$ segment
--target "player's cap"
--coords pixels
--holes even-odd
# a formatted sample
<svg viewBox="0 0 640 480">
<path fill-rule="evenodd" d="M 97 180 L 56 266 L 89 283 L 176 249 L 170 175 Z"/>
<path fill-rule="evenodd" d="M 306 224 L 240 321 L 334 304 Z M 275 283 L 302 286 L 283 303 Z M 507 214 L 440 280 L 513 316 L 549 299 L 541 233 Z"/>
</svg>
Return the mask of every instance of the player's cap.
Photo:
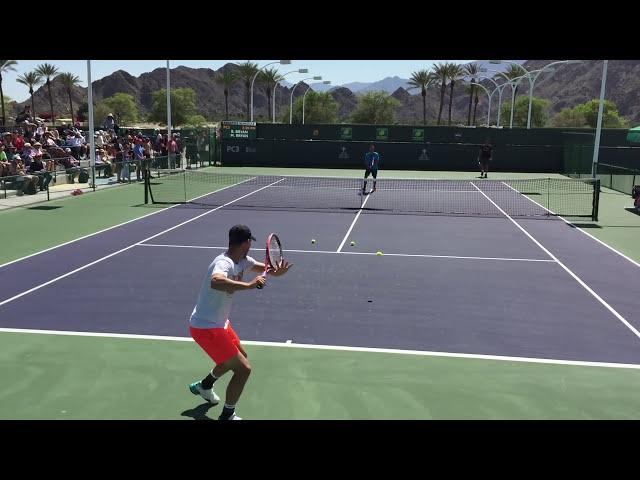
<svg viewBox="0 0 640 480">
<path fill-rule="evenodd" d="M 232 243 L 242 243 L 245 241 L 250 239 L 255 241 L 256 240 L 253 236 L 250 229 L 245 225 L 238 224 L 232 227 L 229 231 L 229 241 Z"/>
</svg>

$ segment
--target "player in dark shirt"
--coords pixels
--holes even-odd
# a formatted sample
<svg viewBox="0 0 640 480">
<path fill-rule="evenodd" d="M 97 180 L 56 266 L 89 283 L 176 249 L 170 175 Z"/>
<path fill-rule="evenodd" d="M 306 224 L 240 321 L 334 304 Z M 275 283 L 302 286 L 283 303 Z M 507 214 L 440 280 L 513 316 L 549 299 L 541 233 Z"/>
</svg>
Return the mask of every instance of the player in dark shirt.
<svg viewBox="0 0 640 480">
<path fill-rule="evenodd" d="M 478 162 L 481 169 L 481 178 L 487 178 L 487 174 L 492 157 L 492 153 L 493 147 L 490 142 L 490 139 L 487 138 L 485 142 L 480 149 L 480 154 L 478 158 Z"/>
</svg>

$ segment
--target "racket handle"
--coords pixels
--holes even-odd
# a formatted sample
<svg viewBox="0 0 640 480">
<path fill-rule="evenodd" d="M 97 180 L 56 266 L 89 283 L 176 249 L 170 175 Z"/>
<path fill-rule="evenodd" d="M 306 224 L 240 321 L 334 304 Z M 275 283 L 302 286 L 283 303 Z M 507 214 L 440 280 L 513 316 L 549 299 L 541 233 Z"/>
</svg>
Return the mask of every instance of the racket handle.
<svg viewBox="0 0 640 480">
<path fill-rule="evenodd" d="M 265 286 L 259 284 L 258 286 L 257 284 L 257 289 L 261 289 Z M 260 275 L 263 277 L 266 277 L 266 272 Z"/>
</svg>

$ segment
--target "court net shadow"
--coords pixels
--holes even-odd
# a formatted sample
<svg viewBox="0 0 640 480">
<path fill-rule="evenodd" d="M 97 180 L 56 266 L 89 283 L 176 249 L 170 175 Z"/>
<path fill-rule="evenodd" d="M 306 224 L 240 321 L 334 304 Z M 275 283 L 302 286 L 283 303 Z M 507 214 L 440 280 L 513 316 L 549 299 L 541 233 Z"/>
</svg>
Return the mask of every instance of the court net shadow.
<svg viewBox="0 0 640 480">
<path fill-rule="evenodd" d="M 181 416 L 189 417 L 195 420 L 215 420 L 207 415 L 209 409 L 213 407 L 214 405 L 208 402 L 203 403 L 194 408 L 186 410 L 181 413 Z"/>
<path fill-rule="evenodd" d="M 577 228 L 590 229 L 601 229 L 602 227 L 596 223 L 592 223 L 572 222 L 572 228 L 579 227 Z"/>
</svg>

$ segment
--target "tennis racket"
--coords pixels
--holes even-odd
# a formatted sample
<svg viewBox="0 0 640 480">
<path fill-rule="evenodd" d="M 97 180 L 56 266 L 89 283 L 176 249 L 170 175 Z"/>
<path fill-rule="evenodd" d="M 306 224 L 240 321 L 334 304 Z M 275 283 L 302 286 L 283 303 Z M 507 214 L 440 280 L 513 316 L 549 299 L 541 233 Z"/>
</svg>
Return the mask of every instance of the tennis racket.
<svg viewBox="0 0 640 480">
<path fill-rule="evenodd" d="M 265 268 L 262 276 L 266 276 L 266 274 L 271 270 L 275 270 L 279 264 L 280 265 L 283 260 L 282 246 L 279 238 L 276 233 L 272 233 L 267 237 L 266 246 L 265 263 Z M 258 285 L 259 290 L 264 287 Z"/>
</svg>

